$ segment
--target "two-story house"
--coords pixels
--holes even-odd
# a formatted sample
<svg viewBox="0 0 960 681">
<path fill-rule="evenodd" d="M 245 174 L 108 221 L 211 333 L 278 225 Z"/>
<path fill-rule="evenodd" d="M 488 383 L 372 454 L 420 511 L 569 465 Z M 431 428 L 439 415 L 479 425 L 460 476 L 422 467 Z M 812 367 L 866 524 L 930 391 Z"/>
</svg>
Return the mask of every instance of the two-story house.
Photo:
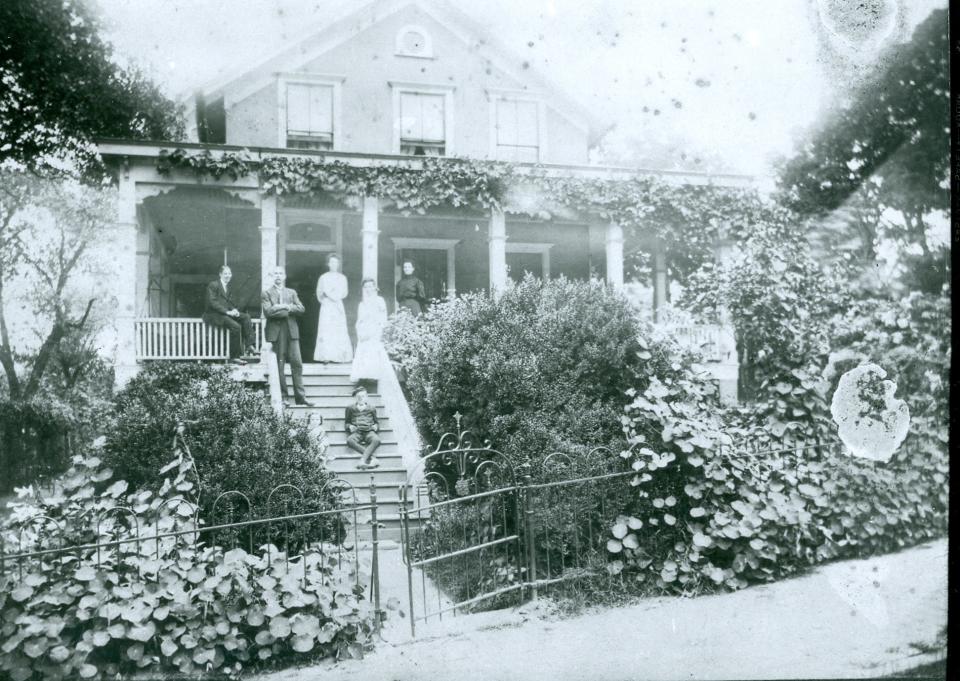
<svg viewBox="0 0 960 681">
<path fill-rule="evenodd" d="M 466 291 L 499 290 L 528 271 L 539 277 L 604 278 L 611 286 L 623 286 L 623 229 L 603 216 L 550 205 L 550 210 L 537 210 L 541 198 L 520 183 L 495 204 L 434 202 L 427 211 L 415 211 L 374 182 L 349 184 L 350 173 L 400 171 L 423 178 L 431 166 L 454 167 L 466 163 L 444 157 L 508 161 L 516 179 L 532 172 L 565 178 L 629 179 L 641 171 L 589 166 L 588 155 L 608 124 L 600 115 L 563 93 L 454 9 L 422 0 L 378 0 L 196 93 L 189 101 L 190 139 L 187 143 L 99 141 L 100 153 L 117 172 L 120 236 L 116 244 L 118 291 L 116 370 L 121 383 L 145 361 L 223 359 L 228 355 L 226 334 L 203 324 L 204 289 L 224 263 L 233 268 L 233 296 L 259 322 L 261 293 L 271 269 L 281 264 L 307 308 L 300 324 L 302 355 L 312 357 L 319 309 L 315 287 L 329 253 L 340 253 L 350 292 L 344 304 L 352 333 L 362 278 L 376 279 L 391 312 L 403 259 L 412 259 L 431 299 Z M 382 460 L 387 464 L 376 473 L 392 493 L 419 450 L 415 428 L 394 375 L 375 398 L 384 416 Z M 314 365 L 308 386 L 336 446 L 342 448 L 342 408 L 350 396 L 347 369 Z M 306 163 L 314 173 L 337 169 L 324 183 L 288 181 L 280 192 L 266 166 L 279 160 L 294 170 Z M 275 371 L 265 352 L 264 361 L 249 368 L 247 379 L 270 381 L 275 406 L 280 408 Z M 750 178 L 673 174 L 674 182 L 744 184 Z M 667 275 L 662 269 L 654 276 L 658 298 L 663 299 Z M 420 186 L 424 193 L 442 192 L 441 177 Z M 736 364 L 725 389 L 735 397 Z M 356 475 L 343 451 L 343 476 Z M 715 359 L 729 352 L 713 339 Z"/>
<path fill-rule="evenodd" d="M 435 207 L 421 215 L 376 195 L 337 196 L 315 191 L 268 193 L 255 168 L 237 176 L 199 177 L 183 164 L 161 171 L 161 155 L 175 149 L 188 156 L 242 153 L 251 159 L 300 158 L 358 167 L 415 166 L 426 157 L 456 157 L 510 161 L 522 170 L 534 168 L 572 177 L 628 177 L 637 171 L 589 166 L 588 155 L 608 124 L 598 114 L 556 88 L 455 9 L 428 1 L 379 0 L 200 90 L 189 100 L 189 142 L 177 144 L 100 141 L 101 155 L 116 167 L 120 186 L 120 223 L 126 227 L 117 253 L 124 279 L 120 308 L 118 373 L 128 376 L 140 360 L 160 358 L 216 358 L 225 352 L 223 336 L 198 326 L 205 284 L 214 278 L 221 263 L 233 267 L 235 290 L 253 317 L 259 317 L 259 296 L 267 270 L 280 263 L 308 309 L 301 323 L 303 356 L 312 355 L 319 305 L 313 290 L 329 252 L 341 254 L 351 293 L 345 302 L 351 330 L 363 277 L 376 279 L 391 311 L 403 259 L 412 259 L 431 299 L 473 290 L 495 289 L 528 271 L 539 277 L 603 277 L 616 287 L 623 283 L 623 229 L 595 215 L 554 210 L 546 219 L 530 217 L 532 211 L 455 206 Z M 746 178 L 691 176 L 674 176 L 674 181 L 744 183 Z M 655 282 L 665 290 L 665 274 Z"/>
</svg>

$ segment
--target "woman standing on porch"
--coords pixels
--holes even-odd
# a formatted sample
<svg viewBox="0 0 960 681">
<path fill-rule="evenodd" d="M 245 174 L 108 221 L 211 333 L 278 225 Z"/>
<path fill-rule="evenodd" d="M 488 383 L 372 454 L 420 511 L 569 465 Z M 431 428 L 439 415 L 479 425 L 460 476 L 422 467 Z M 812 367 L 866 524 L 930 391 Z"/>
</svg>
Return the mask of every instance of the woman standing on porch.
<svg viewBox="0 0 960 681">
<path fill-rule="evenodd" d="M 340 258 L 335 254 L 330 254 L 327 259 L 328 271 L 318 279 L 316 294 L 320 304 L 317 337 L 314 354 L 314 361 L 343 363 L 350 362 L 352 358 L 352 347 L 348 332 L 343 301 L 348 293 L 348 283 L 346 278 L 340 271 Z"/>
<path fill-rule="evenodd" d="M 423 282 L 414 275 L 415 268 L 413 262 L 405 259 L 402 264 L 403 274 L 397 284 L 396 289 L 396 296 L 399 307 L 408 309 L 415 316 L 419 316 L 426 308 L 426 295 Z"/>
</svg>

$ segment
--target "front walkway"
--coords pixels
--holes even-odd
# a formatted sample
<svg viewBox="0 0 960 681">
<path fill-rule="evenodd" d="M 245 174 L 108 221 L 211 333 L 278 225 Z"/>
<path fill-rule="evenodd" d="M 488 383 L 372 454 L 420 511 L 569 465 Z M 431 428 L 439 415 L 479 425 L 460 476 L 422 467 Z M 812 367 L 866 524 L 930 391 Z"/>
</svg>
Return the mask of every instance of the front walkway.
<svg viewBox="0 0 960 681">
<path fill-rule="evenodd" d="M 284 671 L 261 677 L 262 681 L 325 680 L 431 680 L 455 678 L 459 681 L 530 681 L 562 679 L 666 679 L 859 677 L 885 675 L 924 662 L 924 658 L 907 659 L 916 652 L 909 644 L 933 642 L 947 621 L 947 541 L 943 539 L 894 554 L 863 560 L 839 562 L 819 568 L 806 576 L 726 594 L 689 599 L 657 598 L 564 620 L 540 618 L 535 607 L 452 618 L 431 626 L 418 626 L 418 638 L 411 643 L 400 627 L 388 627 L 388 640 L 365 659 Z"/>
</svg>

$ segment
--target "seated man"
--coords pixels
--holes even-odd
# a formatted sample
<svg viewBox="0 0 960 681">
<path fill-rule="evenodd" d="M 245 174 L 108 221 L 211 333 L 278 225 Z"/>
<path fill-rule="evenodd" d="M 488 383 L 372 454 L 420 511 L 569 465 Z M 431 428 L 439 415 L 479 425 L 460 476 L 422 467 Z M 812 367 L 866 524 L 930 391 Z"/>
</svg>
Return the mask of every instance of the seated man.
<svg viewBox="0 0 960 681">
<path fill-rule="evenodd" d="M 362 469 L 376 468 L 380 464 L 372 458 L 381 441 L 377 434 L 379 427 L 376 407 L 368 403 L 368 391 L 360 385 L 352 391 L 356 399 L 356 403 L 345 408 L 345 426 L 348 434 L 346 443 L 349 447 L 362 454 L 361 461 L 356 467 Z"/>
<path fill-rule="evenodd" d="M 240 356 L 241 341 L 245 350 L 245 355 L 253 355 L 257 354 L 254 344 L 253 329 L 249 315 L 240 312 L 231 298 L 229 284 L 232 277 L 231 269 L 225 265 L 220 268 L 219 280 L 208 283 L 206 294 L 205 309 L 202 317 L 205 322 L 213 326 L 227 329 L 229 334 L 229 355 L 231 363 L 240 364 L 247 364 Z"/>
</svg>

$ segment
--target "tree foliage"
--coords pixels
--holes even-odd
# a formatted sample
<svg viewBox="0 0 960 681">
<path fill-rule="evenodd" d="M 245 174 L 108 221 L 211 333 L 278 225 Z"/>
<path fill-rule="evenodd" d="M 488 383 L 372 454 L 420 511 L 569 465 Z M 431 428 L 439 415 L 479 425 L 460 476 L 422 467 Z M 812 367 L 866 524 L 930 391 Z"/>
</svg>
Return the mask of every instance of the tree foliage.
<svg viewBox="0 0 960 681">
<path fill-rule="evenodd" d="M 89 159 L 91 151 L 88 145 L 93 137 L 109 137 L 169 140 L 182 138 L 183 126 L 181 109 L 170 100 L 138 68 L 119 65 L 111 47 L 101 36 L 101 23 L 85 0 L 5 0 L 0 6 L 0 161 L 11 159 L 32 166 L 42 164 L 45 158 L 75 154 Z"/>
<path fill-rule="evenodd" d="M 839 107 L 808 140 L 794 157 L 783 163 L 779 179 L 783 202 L 802 215 L 822 218 L 856 200 L 858 192 L 865 192 L 865 207 L 879 206 L 872 219 L 873 229 L 864 230 L 858 220 L 850 225 L 858 231 L 866 255 L 874 253 L 877 229 L 904 247 L 916 246 L 927 260 L 933 251 L 927 237 L 929 213 L 949 209 L 950 146 L 949 142 L 950 108 L 948 23 L 946 10 L 935 10 L 916 29 L 910 42 L 893 47 L 883 68 L 854 92 L 849 101 Z M 885 209 L 893 210 L 899 218 L 880 220 Z"/>
</svg>

